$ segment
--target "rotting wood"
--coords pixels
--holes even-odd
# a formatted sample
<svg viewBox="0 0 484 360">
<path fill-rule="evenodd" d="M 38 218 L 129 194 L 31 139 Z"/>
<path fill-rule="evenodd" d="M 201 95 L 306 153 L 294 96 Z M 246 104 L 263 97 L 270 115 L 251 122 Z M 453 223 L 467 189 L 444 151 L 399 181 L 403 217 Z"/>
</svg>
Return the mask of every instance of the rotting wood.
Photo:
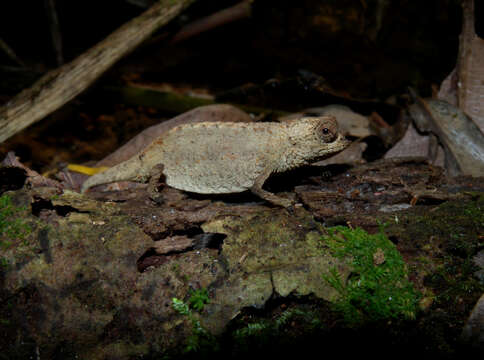
<svg viewBox="0 0 484 360">
<path fill-rule="evenodd" d="M 185 251 L 190 248 L 194 246 L 195 240 L 190 238 L 186 236 L 173 236 L 165 239 L 161 241 L 156 242 L 153 248 L 157 254 L 162 255 L 167 254 L 171 252 L 180 252 Z"/>
<path fill-rule="evenodd" d="M 0 109 L 0 143 L 30 125 L 40 120 L 72 99 L 87 88 L 119 59 L 134 49 L 157 29 L 166 24 L 195 0 L 161 0 L 139 16 L 126 23 L 103 40 L 71 62 L 66 64 L 59 68 L 49 72 L 41 78 L 30 88 L 24 90 Z"/>
</svg>

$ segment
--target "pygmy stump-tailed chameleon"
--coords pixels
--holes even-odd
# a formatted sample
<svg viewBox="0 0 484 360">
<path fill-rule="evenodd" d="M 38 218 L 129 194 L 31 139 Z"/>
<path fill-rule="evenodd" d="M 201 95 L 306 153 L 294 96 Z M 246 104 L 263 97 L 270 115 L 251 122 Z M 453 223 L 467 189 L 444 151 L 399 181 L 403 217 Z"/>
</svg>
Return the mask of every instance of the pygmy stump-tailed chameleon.
<svg viewBox="0 0 484 360">
<path fill-rule="evenodd" d="M 81 188 L 83 193 L 92 186 L 119 181 L 133 181 L 144 182 L 154 175 L 154 169 L 160 169 L 166 180 L 166 184 L 177 189 L 203 194 L 235 193 L 250 190 L 255 194 L 273 204 L 285 207 L 291 206 L 293 202 L 262 189 L 263 184 L 272 173 L 282 172 L 326 158 L 345 149 L 351 143 L 339 133 L 336 119 L 332 115 L 318 117 L 304 117 L 286 122 L 244 123 L 216 122 L 204 122 L 177 126 L 163 134 L 137 155 L 86 180 Z"/>
</svg>

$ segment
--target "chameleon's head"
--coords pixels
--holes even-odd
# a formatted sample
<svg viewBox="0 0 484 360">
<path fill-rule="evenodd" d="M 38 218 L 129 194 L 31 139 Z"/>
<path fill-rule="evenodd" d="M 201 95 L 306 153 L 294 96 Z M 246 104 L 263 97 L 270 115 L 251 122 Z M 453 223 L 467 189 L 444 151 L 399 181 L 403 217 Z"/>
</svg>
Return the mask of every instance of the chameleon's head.
<svg viewBox="0 0 484 360">
<path fill-rule="evenodd" d="M 320 116 L 318 117 L 305 117 L 291 121 L 290 141 L 296 150 L 298 154 L 308 162 L 318 161 L 333 155 L 345 149 L 351 142 L 347 140 L 339 131 L 337 122 L 335 116 Z"/>
</svg>

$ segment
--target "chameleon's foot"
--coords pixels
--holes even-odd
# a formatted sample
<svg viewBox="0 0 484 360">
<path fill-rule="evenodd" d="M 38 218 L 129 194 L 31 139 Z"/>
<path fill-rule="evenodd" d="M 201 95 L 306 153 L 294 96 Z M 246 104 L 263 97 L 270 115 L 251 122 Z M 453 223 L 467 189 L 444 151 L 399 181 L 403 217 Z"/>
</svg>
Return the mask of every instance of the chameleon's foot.
<svg viewBox="0 0 484 360">
<path fill-rule="evenodd" d="M 164 182 L 160 182 L 160 180 L 163 176 L 162 172 L 164 167 L 160 164 L 154 167 L 151 171 L 147 190 L 149 195 L 149 198 L 159 205 L 164 202 L 163 196 L 159 193 L 158 188 L 164 184 Z"/>
<path fill-rule="evenodd" d="M 274 196 L 274 198 L 269 199 L 265 199 L 275 205 L 283 207 L 289 210 L 290 209 L 292 208 L 294 211 L 294 208 L 295 202 L 292 200 L 280 197 Z"/>
<path fill-rule="evenodd" d="M 154 203 L 158 205 L 162 205 L 163 204 L 165 200 L 163 196 L 159 193 L 154 194 L 150 193 L 149 196 L 149 197 Z"/>
<path fill-rule="evenodd" d="M 261 187 L 256 187 L 254 186 L 251 190 L 254 194 L 267 201 L 274 205 L 286 208 L 288 208 L 294 205 L 295 203 L 293 200 L 281 197 L 278 196 L 272 193 L 262 189 Z"/>
<path fill-rule="evenodd" d="M 157 204 L 160 205 L 164 202 L 164 198 L 162 194 L 158 191 L 158 183 L 156 178 L 156 181 L 152 181 L 153 177 L 149 182 L 147 190 L 149 198 Z"/>
<path fill-rule="evenodd" d="M 290 206 L 285 208 L 285 209 L 288 213 L 290 216 L 294 216 L 296 211 L 295 206 L 295 204 L 293 204 Z"/>
<path fill-rule="evenodd" d="M 289 199 L 280 197 L 270 192 L 263 189 L 262 187 L 265 181 L 271 173 L 270 171 L 266 171 L 259 176 L 255 181 L 253 186 L 250 188 L 251 192 L 263 199 L 277 206 L 282 206 L 280 207 L 288 208 L 294 205 L 294 201 Z"/>
</svg>

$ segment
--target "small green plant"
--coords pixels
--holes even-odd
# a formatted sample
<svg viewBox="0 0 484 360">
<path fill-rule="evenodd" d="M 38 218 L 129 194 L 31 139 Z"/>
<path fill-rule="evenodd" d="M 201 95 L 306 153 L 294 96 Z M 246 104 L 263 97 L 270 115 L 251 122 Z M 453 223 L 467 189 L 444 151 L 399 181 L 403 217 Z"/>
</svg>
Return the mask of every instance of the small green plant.
<svg viewBox="0 0 484 360">
<path fill-rule="evenodd" d="M 188 337 L 184 352 L 196 352 L 200 350 L 202 346 L 214 346 L 215 342 L 213 336 L 204 329 L 196 315 L 193 312 L 194 307 L 177 298 L 172 298 L 172 308 L 181 315 L 188 317 L 192 324 L 192 334 Z M 203 305 L 208 302 L 208 293 L 205 288 L 205 292 L 195 291 L 197 294 L 196 296 L 192 295 L 189 300 L 193 298 L 197 299 L 195 303 L 197 307 L 203 309 Z M 197 309 L 196 309 L 198 311 L 202 311 Z"/>
<path fill-rule="evenodd" d="M 179 314 L 184 315 L 191 315 L 191 311 L 189 307 L 184 301 L 174 297 L 173 299 L 172 297 L 172 306 L 176 312 L 177 311 Z"/>
<path fill-rule="evenodd" d="M 270 328 L 270 324 L 266 321 L 261 321 L 259 322 L 255 322 L 247 324 L 246 326 L 242 328 L 235 331 L 234 334 L 234 338 L 238 339 L 239 342 L 244 339 L 248 337 L 256 336 L 260 336 L 262 332 L 263 332 Z"/>
<path fill-rule="evenodd" d="M 201 312 L 206 304 L 209 303 L 209 296 L 208 291 L 205 287 L 201 289 L 195 290 L 190 290 L 189 295 L 190 293 L 190 299 L 189 297 L 188 301 L 190 308 L 196 310 L 196 311 Z"/>
<path fill-rule="evenodd" d="M 351 324 L 355 325 L 366 319 L 373 320 L 379 320 L 393 318 L 414 318 L 418 302 L 418 297 L 411 282 L 407 278 L 406 266 L 400 254 L 396 248 L 388 239 L 381 228 L 379 233 L 372 235 L 359 228 L 353 230 L 342 226 L 338 226 L 328 229 L 328 235 L 322 239 L 329 247 L 334 256 L 338 258 L 351 258 L 352 273 L 347 280 L 343 281 L 335 268 L 330 269 L 328 274 L 322 276 L 339 294 L 340 298 L 335 304 L 336 309 L 341 311 L 346 321 Z"/>
<path fill-rule="evenodd" d="M 244 352 L 248 351 L 252 352 L 255 349 L 276 348 L 280 345 L 286 346 L 288 341 L 294 340 L 296 343 L 307 335 L 320 331 L 324 327 L 319 313 L 312 310 L 299 308 L 296 307 L 285 310 L 278 314 L 274 314 L 268 318 L 260 318 L 256 321 L 246 323 L 243 318 L 238 321 L 243 325 L 232 333 L 233 342 L 238 351 Z M 247 318 L 252 320 L 252 317 Z"/>
</svg>

